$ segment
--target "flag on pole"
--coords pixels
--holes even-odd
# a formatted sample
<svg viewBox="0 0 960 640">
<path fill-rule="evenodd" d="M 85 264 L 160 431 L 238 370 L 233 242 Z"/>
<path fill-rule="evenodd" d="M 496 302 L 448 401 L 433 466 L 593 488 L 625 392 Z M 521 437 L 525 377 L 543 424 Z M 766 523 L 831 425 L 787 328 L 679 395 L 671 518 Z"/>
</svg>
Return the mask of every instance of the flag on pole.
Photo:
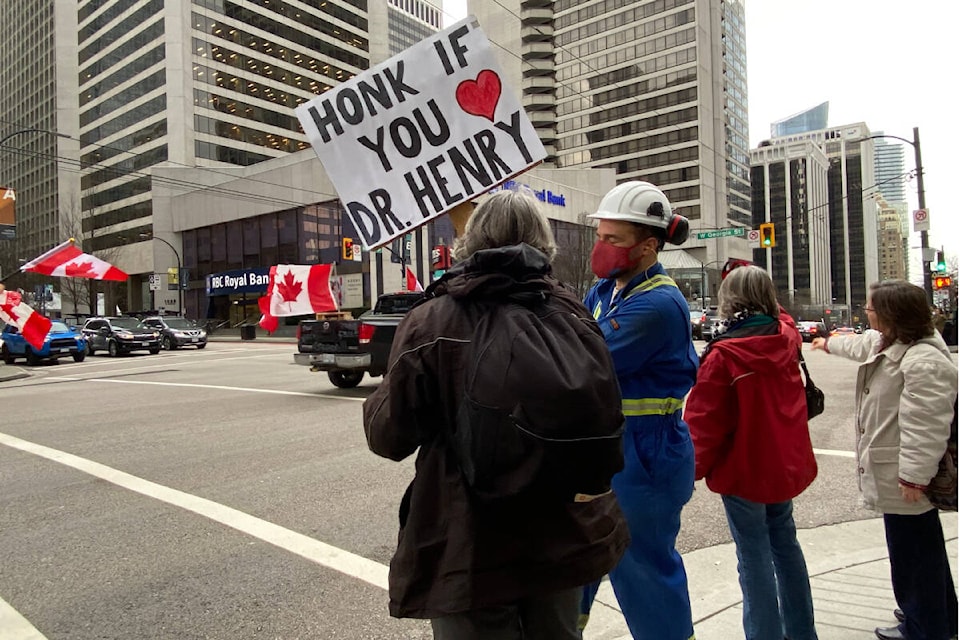
<svg viewBox="0 0 960 640">
<path fill-rule="evenodd" d="M 409 291 L 421 292 L 425 290 L 410 267 L 408 266 L 406 269 L 406 290 Z"/>
<path fill-rule="evenodd" d="M 332 270 L 332 264 L 318 265 L 278 265 L 271 267 L 267 293 L 258 300 L 262 315 L 259 325 L 269 332 L 275 331 L 279 323 L 276 318 L 339 310 L 330 285 Z"/>
<path fill-rule="evenodd" d="M 27 304 L 22 302 L 22 297 L 17 291 L 0 291 L 0 323 L 15 325 L 23 337 L 31 346 L 38 350 L 42 349 L 45 338 L 49 332 L 52 324 L 48 318 L 38 313 Z"/>
<path fill-rule="evenodd" d="M 84 253 L 75 246 L 73 237 L 67 241 L 21 266 L 20 271 L 39 273 L 55 277 L 64 277 L 87 278 L 101 280 L 124 281 L 129 277 L 126 273 L 107 262 L 89 254 Z"/>
</svg>

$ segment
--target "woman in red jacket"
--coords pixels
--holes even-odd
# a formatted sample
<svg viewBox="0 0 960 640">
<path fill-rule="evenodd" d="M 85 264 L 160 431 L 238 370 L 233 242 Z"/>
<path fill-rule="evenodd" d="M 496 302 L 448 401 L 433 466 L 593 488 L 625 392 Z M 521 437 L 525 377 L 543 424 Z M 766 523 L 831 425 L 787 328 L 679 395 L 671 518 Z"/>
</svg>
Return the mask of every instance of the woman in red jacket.
<svg viewBox="0 0 960 640">
<path fill-rule="evenodd" d="M 805 394 L 797 361 L 802 340 L 791 318 L 779 309 L 773 283 L 765 270 L 755 266 L 743 266 L 730 271 L 719 289 L 719 312 L 726 330 L 710 342 L 703 355 L 698 378 L 686 402 L 684 418 L 689 425 L 695 449 L 697 479 L 706 478 L 707 487 L 721 495 L 736 550 L 743 600 L 743 623 L 746 640 L 815 640 L 814 613 L 807 569 L 792 514 L 792 500 L 815 479 L 817 468 L 809 435 Z"/>
</svg>

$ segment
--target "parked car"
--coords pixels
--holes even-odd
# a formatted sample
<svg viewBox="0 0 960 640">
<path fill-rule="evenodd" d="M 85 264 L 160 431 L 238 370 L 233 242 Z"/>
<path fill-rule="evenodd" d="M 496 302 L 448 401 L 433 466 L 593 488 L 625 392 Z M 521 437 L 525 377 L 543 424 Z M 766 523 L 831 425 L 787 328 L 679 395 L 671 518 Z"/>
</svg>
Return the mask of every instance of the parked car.
<svg viewBox="0 0 960 640">
<path fill-rule="evenodd" d="M 717 334 L 717 329 L 720 325 L 721 321 L 718 312 L 711 310 L 704 313 L 701 322 L 701 338 L 706 341 L 712 340 Z"/>
<path fill-rule="evenodd" d="M 835 326 L 829 333 L 830 336 L 841 335 L 848 335 L 857 333 L 853 327 L 845 326 Z"/>
<path fill-rule="evenodd" d="M 111 357 L 139 350 L 145 350 L 152 354 L 157 354 L 160 350 L 160 334 L 157 330 L 146 327 L 136 318 L 128 317 L 97 317 L 88 319 L 83 327 L 82 332 L 87 342 L 87 354 L 94 355 L 97 350 L 106 350 Z"/>
<path fill-rule="evenodd" d="M 46 360 L 57 360 L 62 357 L 72 356 L 75 362 L 82 362 L 86 356 L 86 342 L 82 334 L 72 329 L 64 323 L 59 321 L 53 321 L 50 330 L 44 340 L 42 348 L 38 350 L 28 344 L 15 325 L 6 325 L 0 335 L 1 344 L 0 349 L 0 354 L 4 363 L 12 365 L 17 358 L 24 358 L 28 364 L 34 365 Z"/>
<path fill-rule="evenodd" d="M 693 339 L 698 340 L 702 339 L 702 335 L 701 328 L 703 319 L 706 315 L 700 310 L 690 310 L 691 330 Z"/>
<path fill-rule="evenodd" d="M 144 326 L 157 331 L 161 334 L 160 340 L 161 346 L 164 350 L 172 350 L 186 346 L 192 346 L 202 350 L 207 344 L 207 335 L 205 330 L 192 321 L 180 316 L 157 316 L 155 317 L 146 317 L 141 321 Z"/>
<path fill-rule="evenodd" d="M 803 342 L 812 342 L 813 339 L 817 337 L 826 337 L 827 333 L 826 327 L 823 323 L 814 321 L 801 321 L 796 323 Z"/>
</svg>

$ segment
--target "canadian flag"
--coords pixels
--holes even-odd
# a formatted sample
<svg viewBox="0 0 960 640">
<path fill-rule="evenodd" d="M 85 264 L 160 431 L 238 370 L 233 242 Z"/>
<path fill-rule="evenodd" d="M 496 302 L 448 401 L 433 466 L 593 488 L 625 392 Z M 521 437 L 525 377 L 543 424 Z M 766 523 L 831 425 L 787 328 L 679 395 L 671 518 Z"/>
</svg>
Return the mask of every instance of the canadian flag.
<svg viewBox="0 0 960 640">
<path fill-rule="evenodd" d="M 0 294 L 0 322 L 16 326 L 27 342 L 39 351 L 43 346 L 44 340 L 51 328 L 51 320 L 38 313 L 28 305 L 22 302 L 22 298 L 19 292 L 2 290 Z"/>
<path fill-rule="evenodd" d="M 56 277 L 75 277 L 102 280 L 124 281 L 129 277 L 126 273 L 107 262 L 89 254 L 84 253 L 74 245 L 73 238 L 21 266 L 21 271 L 28 272 L 34 272 Z"/>
<path fill-rule="evenodd" d="M 269 332 L 276 330 L 278 324 L 277 317 L 283 317 L 338 310 L 338 306 L 330 285 L 332 270 L 332 264 L 319 265 L 278 265 L 271 267 L 267 293 L 258 300 L 262 315 L 259 325 Z"/>
<path fill-rule="evenodd" d="M 421 292 L 425 290 L 410 267 L 408 266 L 406 269 L 406 290 L 409 291 Z"/>
</svg>

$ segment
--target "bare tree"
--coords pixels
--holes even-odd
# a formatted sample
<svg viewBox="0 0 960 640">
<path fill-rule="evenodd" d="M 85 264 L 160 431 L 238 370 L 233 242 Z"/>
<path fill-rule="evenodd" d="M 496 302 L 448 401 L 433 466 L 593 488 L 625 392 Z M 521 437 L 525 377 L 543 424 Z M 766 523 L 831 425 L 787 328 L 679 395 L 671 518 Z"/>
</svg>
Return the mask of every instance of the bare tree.
<svg viewBox="0 0 960 640">
<path fill-rule="evenodd" d="M 93 235 L 93 228 L 91 223 L 89 233 L 85 232 L 83 226 L 84 215 L 79 202 L 72 198 L 60 210 L 60 228 L 66 239 L 73 238 L 78 248 L 110 263 L 115 263 L 120 253 L 120 247 L 113 247 L 96 251 L 89 248 L 84 249 L 84 244 L 92 245 Z M 98 282 L 92 279 L 70 278 L 60 278 L 60 285 L 64 307 L 70 301 L 73 313 L 78 314 L 86 313 L 93 314 L 97 313 L 97 304 Z M 62 312 L 66 311 L 65 307 Z"/>
<path fill-rule="evenodd" d="M 595 241 L 595 227 L 592 221 L 587 217 L 588 213 L 584 212 L 578 215 L 576 224 L 559 221 L 555 223 L 555 232 L 558 249 L 553 266 L 553 273 L 558 279 L 573 288 L 578 296 L 583 299 L 596 279 L 591 270 L 590 263 L 591 252 Z"/>
</svg>

